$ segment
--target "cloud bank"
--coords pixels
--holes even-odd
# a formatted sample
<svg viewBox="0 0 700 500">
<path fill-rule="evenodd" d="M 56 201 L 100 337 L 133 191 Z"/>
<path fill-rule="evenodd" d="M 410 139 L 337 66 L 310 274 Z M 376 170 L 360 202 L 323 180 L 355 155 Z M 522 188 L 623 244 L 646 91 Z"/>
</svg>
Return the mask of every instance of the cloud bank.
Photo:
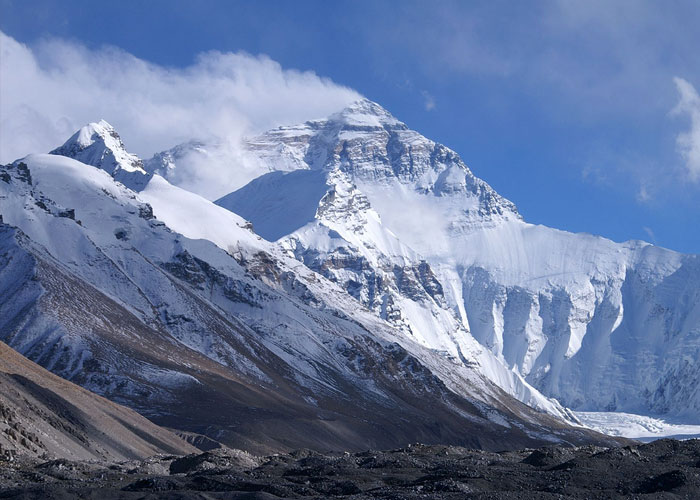
<svg viewBox="0 0 700 500">
<path fill-rule="evenodd" d="M 295 123 L 327 116 L 360 97 L 358 93 L 313 73 L 285 69 L 268 57 L 237 53 L 207 52 L 199 55 L 193 64 L 184 68 L 168 68 L 145 61 L 116 48 L 89 49 L 82 45 L 59 39 L 50 39 L 29 47 L 0 32 L 0 161 L 4 163 L 34 152 L 46 152 L 60 145 L 76 130 L 88 122 L 104 119 L 111 123 L 121 135 L 130 151 L 145 157 L 187 140 L 217 138 L 232 142 L 243 135 L 257 132 L 283 124 Z"/>
<path fill-rule="evenodd" d="M 674 114 L 686 116 L 690 119 L 690 129 L 677 136 L 677 143 L 678 149 L 684 160 L 688 175 L 691 180 L 695 182 L 700 181 L 700 97 L 692 84 L 682 78 L 676 77 L 674 81 L 678 90 L 679 96 L 679 101 L 673 111 Z"/>
</svg>

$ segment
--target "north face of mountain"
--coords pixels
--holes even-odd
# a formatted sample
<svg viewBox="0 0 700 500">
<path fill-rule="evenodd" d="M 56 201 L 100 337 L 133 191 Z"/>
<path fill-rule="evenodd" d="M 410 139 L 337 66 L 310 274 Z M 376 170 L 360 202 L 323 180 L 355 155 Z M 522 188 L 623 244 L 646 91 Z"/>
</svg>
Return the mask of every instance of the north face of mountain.
<svg viewBox="0 0 700 500">
<path fill-rule="evenodd" d="M 469 225 L 486 213 L 495 220 L 519 219 L 515 206 L 498 196 L 486 183 L 475 178 L 464 164 L 445 163 L 445 158 L 457 158 L 454 153 L 418 135 L 374 103 L 361 101 L 356 105 L 326 120 L 308 123 L 298 127 L 279 128 L 249 142 L 249 149 L 259 155 L 259 161 L 271 168 L 278 163 L 289 166 L 284 160 L 274 161 L 274 154 L 300 159 L 297 171 L 265 173 L 240 189 L 215 202 L 251 221 L 256 232 L 269 240 L 277 240 L 288 253 L 315 271 L 343 287 L 348 294 L 417 343 L 445 354 L 463 364 L 475 367 L 506 390 L 531 406 L 560 415 L 566 414 L 563 408 L 543 397 L 516 373 L 475 342 L 456 310 L 448 305 L 447 291 L 438 279 L 434 266 L 390 230 L 356 181 L 362 179 L 372 184 L 388 186 L 420 185 L 423 189 L 475 210 L 464 214 L 463 223 Z M 410 142 L 410 148 L 396 149 L 402 141 Z M 462 175 L 461 191 L 455 178 Z"/>
<path fill-rule="evenodd" d="M 398 332 L 334 284 L 286 255 L 282 249 L 256 236 L 244 219 L 156 176 L 139 195 L 101 170 L 57 155 L 33 155 L 0 170 L 0 211 L 4 217 L 2 253 L 7 263 L 0 268 L 0 335 L 14 348 L 51 371 L 137 411 L 167 427 L 202 433 L 228 445 L 255 451 L 310 447 L 318 449 L 353 449 L 389 447 L 413 441 L 450 442 L 501 449 L 547 442 L 611 442 L 597 435 L 535 411 L 508 396 L 474 367 L 442 352 L 430 349 Z M 431 288 L 428 272 L 417 267 L 415 276 L 425 275 L 425 288 Z"/>
<path fill-rule="evenodd" d="M 278 241 L 296 258 L 338 284 L 363 304 L 426 347 L 454 352 L 462 338 L 471 337 L 535 388 L 573 409 L 661 413 L 696 419 L 700 409 L 698 333 L 700 329 L 700 274 L 697 256 L 685 256 L 641 242 L 617 243 L 590 235 L 574 234 L 524 222 L 513 205 L 472 174 L 456 153 L 412 131 L 374 103 L 364 100 L 327 119 L 273 130 L 248 141 L 248 150 L 269 170 L 282 170 L 261 176 L 216 202 L 251 221 L 263 237 Z M 422 265 L 427 282 L 415 274 Z"/>
</svg>

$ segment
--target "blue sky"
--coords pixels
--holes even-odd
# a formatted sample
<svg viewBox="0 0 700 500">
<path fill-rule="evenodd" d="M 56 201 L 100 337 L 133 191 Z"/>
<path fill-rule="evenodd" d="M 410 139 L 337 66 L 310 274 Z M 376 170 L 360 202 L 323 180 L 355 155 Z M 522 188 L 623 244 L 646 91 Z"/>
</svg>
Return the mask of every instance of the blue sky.
<svg viewBox="0 0 700 500">
<path fill-rule="evenodd" d="M 700 88 L 700 29 L 700 6 L 697 2 L 589 1 L 476 2 L 302 1 L 234 2 L 129 1 L 117 2 L 0 0 L 0 30 L 31 49 L 59 38 L 103 58 L 108 45 L 163 68 L 191 68 L 200 54 L 211 50 L 267 56 L 283 68 L 310 71 L 377 101 L 415 130 L 456 150 L 475 173 L 516 203 L 526 220 L 568 230 L 600 234 L 615 240 L 641 239 L 684 252 L 700 253 L 700 175 L 700 106 L 693 88 Z"/>
</svg>

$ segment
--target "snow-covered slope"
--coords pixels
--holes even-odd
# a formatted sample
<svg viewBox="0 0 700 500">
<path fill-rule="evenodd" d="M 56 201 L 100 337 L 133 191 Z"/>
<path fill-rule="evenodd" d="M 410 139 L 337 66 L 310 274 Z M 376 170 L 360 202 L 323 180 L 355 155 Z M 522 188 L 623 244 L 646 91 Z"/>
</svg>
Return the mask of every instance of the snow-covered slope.
<svg viewBox="0 0 700 500">
<path fill-rule="evenodd" d="M 685 439 L 697 439 L 700 435 L 700 425 L 681 424 L 667 421 L 663 419 L 648 416 L 638 415 L 621 412 L 575 412 L 585 426 L 606 434 L 644 441 L 651 441 L 664 438 Z"/>
<path fill-rule="evenodd" d="M 141 412 L 167 426 L 206 434 L 228 444 L 256 451 L 304 446 L 328 449 L 389 447 L 417 440 L 499 448 L 539 444 L 548 441 L 584 442 L 598 437 L 516 402 L 471 366 L 401 334 L 389 324 L 361 306 L 341 288 L 289 256 L 278 246 L 255 236 L 242 218 L 155 175 L 141 195 L 127 188 L 100 169 L 57 155 L 33 155 L 0 169 L 0 213 L 3 217 L 0 277 L 0 338 L 29 358 L 60 375 Z"/>
<path fill-rule="evenodd" d="M 453 354 L 474 339 L 539 390 L 575 409 L 665 413 L 697 419 L 700 414 L 700 262 L 697 256 L 685 256 L 641 242 L 617 243 L 591 235 L 573 234 L 524 222 L 514 206 L 472 173 L 455 152 L 412 131 L 376 104 L 364 99 L 328 119 L 276 129 L 249 141 L 249 149 L 272 171 L 278 164 L 285 173 L 266 174 L 216 202 L 251 221 L 261 236 L 278 241 L 299 260 L 343 286 L 353 296 L 422 345 Z M 495 373 L 483 371 L 511 391 Z"/>
<path fill-rule="evenodd" d="M 144 169 L 151 174 L 156 174 L 166 179 L 171 183 L 209 199 L 213 200 L 243 186 L 257 177 L 273 170 L 292 170 L 297 168 L 297 163 L 286 164 L 287 160 L 282 153 L 275 169 L 271 169 L 251 151 L 237 143 L 230 140 L 214 140 L 207 142 L 192 140 L 157 154 L 144 162 Z"/>
</svg>

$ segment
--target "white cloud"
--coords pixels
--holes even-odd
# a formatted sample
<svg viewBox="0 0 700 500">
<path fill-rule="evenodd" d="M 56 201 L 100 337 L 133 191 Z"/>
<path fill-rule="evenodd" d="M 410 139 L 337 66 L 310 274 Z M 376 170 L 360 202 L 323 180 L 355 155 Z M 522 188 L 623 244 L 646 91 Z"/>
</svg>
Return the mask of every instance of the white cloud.
<svg viewBox="0 0 700 500">
<path fill-rule="evenodd" d="M 684 158 L 688 176 L 694 182 L 700 181 L 700 97 L 692 84 L 682 78 L 676 77 L 674 79 L 679 95 L 679 101 L 673 111 L 674 114 L 687 116 L 690 120 L 690 129 L 678 135 L 677 140 L 677 145 L 680 153 Z"/>
<path fill-rule="evenodd" d="M 646 203 L 650 201 L 651 201 L 652 197 L 647 188 L 645 185 L 641 185 L 638 191 L 637 196 L 637 201 L 641 203 Z"/>
<path fill-rule="evenodd" d="M 654 231 L 650 228 L 646 226 L 643 226 L 642 228 L 649 238 L 652 243 L 656 244 L 656 237 Z"/>
<path fill-rule="evenodd" d="M 189 139 L 215 136 L 229 140 L 286 123 L 295 123 L 328 115 L 360 97 L 358 93 L 309 72 L 286 70 L 268 57 L 236 53 L 209 52 L 200 54 L 193 64 L 184 68 L 169 68 L 150 63 L 116 48 L 89 49 L 81 45 L 57 39 L 47 40 L 29 48 L 0 31 L 0 161 L 7 162 L 32 152 L 45 152 L 63 143 L 73 132 L 86 123 L 102 119 L 109 121 L 122 136 L 129 150 L 144 157 Z"/>
<path fill-rule="evenodd" d="M 421 93 L 424 99 L 424 106 L 426 111 L 431 111 L 435 109 L 436 105 L 435 99 L 431 94 L 424 90 Z"/>
</svg>

